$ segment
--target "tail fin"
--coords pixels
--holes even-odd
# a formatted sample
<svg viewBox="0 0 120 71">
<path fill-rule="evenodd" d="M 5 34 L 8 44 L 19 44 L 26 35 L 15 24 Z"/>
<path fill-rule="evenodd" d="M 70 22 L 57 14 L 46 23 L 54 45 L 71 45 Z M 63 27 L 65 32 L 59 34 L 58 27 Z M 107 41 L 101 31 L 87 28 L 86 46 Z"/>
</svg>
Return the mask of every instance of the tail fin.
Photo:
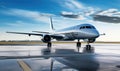
<svg viewBox="0 0 120 71">
<path fill-rule="evenodd" d="M 52 17 L 50 17 L 50 29 L 53 33 L 55 29 L 54 30 L 53 24 Z"/>
</svg>

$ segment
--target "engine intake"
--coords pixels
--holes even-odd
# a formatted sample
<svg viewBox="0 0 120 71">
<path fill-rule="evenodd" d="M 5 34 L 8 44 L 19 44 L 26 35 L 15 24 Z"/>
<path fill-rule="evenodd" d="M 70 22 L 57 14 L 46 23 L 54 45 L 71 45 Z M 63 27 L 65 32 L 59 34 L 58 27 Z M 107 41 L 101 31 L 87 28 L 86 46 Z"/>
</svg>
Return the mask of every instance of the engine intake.
<svg viewBox="0 0 120 71">
<path fill-rule="evenodd" d="M 45 35 L 42 40 L 42 41 L 46 43 L 51 42 L 51 39 L 50 35 Z"/>
</svg>

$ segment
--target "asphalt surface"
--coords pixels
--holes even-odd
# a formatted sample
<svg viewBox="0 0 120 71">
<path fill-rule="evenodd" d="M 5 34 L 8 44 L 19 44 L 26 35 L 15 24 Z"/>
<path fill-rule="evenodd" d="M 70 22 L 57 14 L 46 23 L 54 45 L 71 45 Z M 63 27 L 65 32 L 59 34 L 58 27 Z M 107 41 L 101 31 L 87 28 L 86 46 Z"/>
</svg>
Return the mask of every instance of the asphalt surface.
<svg viewBox="0 0 120 71">
<path fill-rule="evenodd" d="M 85 56 L 83 57 L 76 56 L 77 59 L 79 59 L 77 63 L 79 67 L 82 63 L 81 68 L 84 64 L 84 68 L 89 68 L 88 65 L 89 59 L 90 60 L 97 61 L 96 71 L 120 71 L 120 44 L 91 44 L 93 48 L 94 49 L 89 52 L 90 51 L 85 51 L 85 44 L 83 44 L 80 50 L 80 53 L 85 54 Z M 61 71 L 61 68 L 64 71 L 72 71 L 72 70 L 76 71 L 78 70 L 74 69 L 67 65 L 56 60 L 55 59 L 55 58 L 45 58 L 47 59 L 40 57 L 42 58 L 37 58 L 21 59 L 0 59 L 0 71 L 50 71 L 50 69 L 51 59 L 55 60 L 54 61 L 53 71 Z M 43 45 L 39 45 L 35 46 L 27 45 L 9 45 L 0 46 L 0 57 L 7 56 L 39 56 L 43 55 L 43 50 L 46 49 L 46 45 L 45 44 Z M 71 44 L 67 43 L 69 44 L 53 44 L 52 51 L 52 53 L 55 53 L 57 51 L 61 52 L 64 56 L 64 53 L 67 53 L 68 51 L 72 53 L 70 54 L 74 53 L 70 50 L 75 50 L 73 51 L 77 52 L 75 44 Z M 89 63 L 91 66 L 96 65 L 93 63 Z M 67 59 L 74 61 L 75 58 L 70 58 L 72 59 Z M 65 59 L 61 57 L 60 57 L 57 59 Z M 82 61 L 80 60 L 87 60 L 86 62 Z M 82 69 L 79 71 L 83 71 Z M 87 53 L 87 57 L 86 54 L 86 52 Z M 92 57 L 91 55 L 92 53 Z M 94 53 L 94 57 L 93 55 Z M 64 51 L 65 49 L 65 52 Z M 92 59 L 93 58 L 95 59 Z"/>
</svg>

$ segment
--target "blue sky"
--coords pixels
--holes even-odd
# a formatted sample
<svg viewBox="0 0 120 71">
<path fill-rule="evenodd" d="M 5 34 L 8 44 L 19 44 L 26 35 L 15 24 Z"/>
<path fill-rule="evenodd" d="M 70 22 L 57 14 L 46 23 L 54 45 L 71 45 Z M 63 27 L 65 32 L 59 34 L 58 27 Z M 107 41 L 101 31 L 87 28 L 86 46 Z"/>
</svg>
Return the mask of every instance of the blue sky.
<svg viewBox="0 0 120 71">
<path fill-rule="evenodd" d="M 120 4 L 119 6 L 120 0 L 82 0 L 0 0 L 0 36 L 0 40 L 27 40 L 36 39 L 34 40 L 41 38 L 35 36 L 29 37 L 24 35 L 20 35 L 10 34 L 4 33 L 7 31 L 15 31 L 24 32 L 39 31 L 49 31 L 49 16 L 53 16 L 53 21 L 55 29 L 61 29 L 67 27 L 84 23 L 89 23 L 95 25 L 97 29 L 98 29 L 100 33 L 106 33 L 106 35 L 100 37 L 96 40 L 101 41 L 120 41 L 120 23 L 115 24 L 113 23 L 102 22 L 98 21 L 94 21 L 92 17 L 90 15 L 92 13 L 94 13 L 98 11 L 105 10 L 103 11 L 117 10 L 119 14 L 120 8 Z M 59 14 L 63 12 L 68 13 L 73 13 L 78 14 L 81 16 L 77 19 L 67 18 L 61 16 L 61 15 Z M 85 14 L 84 13 L 86 12 L 90 12 L 89 15 Z"/>
</svg>

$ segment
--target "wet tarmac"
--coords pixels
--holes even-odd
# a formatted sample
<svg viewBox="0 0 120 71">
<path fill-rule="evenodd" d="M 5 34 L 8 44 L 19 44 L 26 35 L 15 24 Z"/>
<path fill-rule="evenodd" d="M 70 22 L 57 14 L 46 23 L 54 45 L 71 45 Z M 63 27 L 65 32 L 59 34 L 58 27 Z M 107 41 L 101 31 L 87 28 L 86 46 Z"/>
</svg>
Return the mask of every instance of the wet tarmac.
<svg viewBox="0 0 120 71">
<path fill-rule="evenodd" d="M 54 57 L 46 59 L 42 58 L 43 57 L 39 58 L 21 59 L 0 59 L 0 71 L 50 71 L 51 61 L 52 60 L 54 60 L 53 71 L 79 71 L 77 70 L 76 69 L 80 69 L 78 70 L 80 71 L 120 71 L 120 44 L 100 44 L 94 43 L 96 44 L 91 44 L 93 48 L 92 50 L 88 51 L 85 50 L 85 44 L 83 44 L 80 50 L 80 55 L 76 56 L 66 57 Z M 42 50 L 46 49 L 46 45 L 45 44 L 43 45 L 32 45 L 34 46 L 28 45 L 11 45 L 7 46 L 9 45 L 0 46 L 0 57 L 7 56 L 39 56 L 43 55 L 43 54 Z M 78 54 L 78 53 L 76 49 L 76 45 L 74 44 L 53 44 L 52 51 L 52 53 L 57 54 Z M 75 69 L 74 69 L 75 67 L 77 68 Z"/>
</svg>

